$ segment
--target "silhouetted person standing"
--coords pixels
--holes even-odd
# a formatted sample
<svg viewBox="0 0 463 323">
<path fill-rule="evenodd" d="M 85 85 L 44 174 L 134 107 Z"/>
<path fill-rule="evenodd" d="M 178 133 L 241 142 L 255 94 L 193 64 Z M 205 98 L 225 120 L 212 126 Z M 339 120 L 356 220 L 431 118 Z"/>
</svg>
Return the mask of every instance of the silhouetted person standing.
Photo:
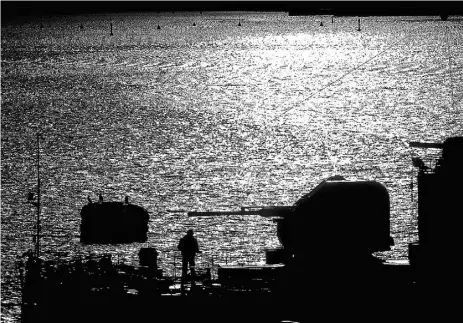
<svg viewBox="0 0 463 323">
<path fill-rule="evenodd" d="M 195 269 L 195 254 L 200 253 L 198 243 L 196 239 L 193 235 L 194 233 L 192 229 L 189 229 L 184 237 L 180 239 L 179 245 L 178 246 L 178 250 L 180 250 L 182 254 L 182 278 L 184 279 L 187 274 L 188 264 L 190 267 L 191 274 L 193 278 L 196 276 Z"/>
</svg>

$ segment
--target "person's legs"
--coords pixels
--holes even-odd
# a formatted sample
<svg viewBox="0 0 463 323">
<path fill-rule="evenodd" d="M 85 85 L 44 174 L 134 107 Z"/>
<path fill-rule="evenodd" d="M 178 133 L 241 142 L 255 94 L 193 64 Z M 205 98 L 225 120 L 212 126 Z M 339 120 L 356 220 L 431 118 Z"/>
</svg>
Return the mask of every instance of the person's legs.
<svg viewBox="0 0 463 323">
<path fill-rule="evenodd" d="M 195 265 L 195 261 L 194 256 L 188 260 L 190 268 L 192 279 L 195 279 L 196 278 Z"/>
<path fill-rule="evenodd" d="M 187 273 L 188 259 L 185 257 L 183 257 L 182 260 L 182 279 L 184 279 L 186 277 Z"/>
</svg>

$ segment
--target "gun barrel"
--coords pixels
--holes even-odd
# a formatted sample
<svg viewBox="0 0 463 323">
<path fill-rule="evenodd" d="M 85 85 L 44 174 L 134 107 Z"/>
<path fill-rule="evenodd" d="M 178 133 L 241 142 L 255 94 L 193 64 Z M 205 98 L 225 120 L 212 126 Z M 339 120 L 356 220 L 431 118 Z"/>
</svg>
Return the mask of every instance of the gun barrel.
<svg viewBox="0 0 463 323">
<path fill-rule="evenodd" d="M 238 215 L 242 216 L 251 215 L 258 215 L 264 217 L 279 217 L 283 216 L 291 210 L 291 207 L 287 206 L 275 206 L 273 207 L 264 207 L 260 208 L 252 207 L 244 207 L 239 211 L 210 211 L 198 212 L 194 211 L 188 212 L 188 217 L 207 216 L 229 216 Z"/>
<path fill-rule="evenodd" d="M 203 216 L 222 216 L 243 215 L 260 215 L 260 210 L 256 210 L 254 211 L 211 211 L 199 212 L 191 211 L 193 212 L 188 212 L 188 216 L 190 217 Z"/>
<path fill-rule="evenodd" d="M 421 148 L 430 148 L 441 149 L 445 146 L 443 144 L 439 143 L 430 143 L 414 142 L 410 142 L 409 145 L 410 147 Z"/>
</svg>

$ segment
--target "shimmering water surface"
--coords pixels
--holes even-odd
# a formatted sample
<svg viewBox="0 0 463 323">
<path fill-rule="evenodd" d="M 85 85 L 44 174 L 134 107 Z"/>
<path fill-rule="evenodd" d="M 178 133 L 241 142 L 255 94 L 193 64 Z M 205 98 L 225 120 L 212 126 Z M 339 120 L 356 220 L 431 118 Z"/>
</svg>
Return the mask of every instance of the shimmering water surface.
<svg viewBox="0 0 463 323">
<path fill-rule="evenodd" d="M 7 305 L 18 302 L 20 296 L 15 269 L 16 257 L 33 246 L 32 239 L 36 211 L 26 200 L 27 192 L 36 190 L 36 132 L 42 133 L 40 171 L 42 182 L 43 256 L 65 259 L 77 254 L 112 252 L 121 262 L 136 263 L 140 246 L 155 246 L 160 252 L 161 267 L 169 274 L 173 271 L 173 256 L 178 240 L 189 227 L 194 228 L 204 253 L 200 260 L 206 262 L 213 256 L 217 262 L 259 263 L 265 260 L 265 249 L 279 246 L 275 224 L 270 220 L 258 217 L 187 218 L 185 210 L 235 210 L 244 205 L 290 205 L 325 178 L 337 174 L 353 179 L 375 179 L 387 187 L 391 200 L 391 230 L 396 245 L 380 257 L 399 259 L 407 257 L 407 243 L 416 239 L 416 223 L 410 182 L 413 175 L 410 156 L 424 154 L 408 147 L 408 141 L 442 141 L 450 135 L 462 135 L 463 64 L 462 19 L 454 17 L 445 22 L 436 17 L 362 17 L 361 32 L 357 31 L 357 17 L 321 17 L 290 17 L 283 13 L 131 14 L 28 18 L 16 23 L 1 24 L 1 185 L 2 317 L 5 321 L 17 319 L 18 308 Z M 145 244 L 82 247 L 79 242 L 80 210 L 89 195 L 95 199 L 100 191 L 106 200 L 121 200 L 128 194 L 132 202 L 145 207 L 151 214 L 149 242 Z M 114 35 L 109 36 L 111 22 Z"/>
</svg>

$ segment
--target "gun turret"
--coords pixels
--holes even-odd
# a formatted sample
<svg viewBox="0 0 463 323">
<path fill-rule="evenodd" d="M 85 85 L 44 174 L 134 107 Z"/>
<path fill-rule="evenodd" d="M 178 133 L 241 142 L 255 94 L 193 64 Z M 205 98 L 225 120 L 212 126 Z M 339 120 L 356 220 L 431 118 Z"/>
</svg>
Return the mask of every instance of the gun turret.
<svg viewBox="0 0 463 323">
<path fill-rule="evenodd" d="M 284 254 L 285 261 L 296 261 L 302 263 L 315 254 L 320 257 L 330 258 L 334 255 L 338 258 L 353 258 L 357 259 L 370 257 L 373 252 L 390 250 L 393 241 L 390 235 L 390 220 L 389 195 L 385 187 L 379 183 L 372 181 L 348 181 L 339 176 L 335 176 L 323 181 L 310 192 L 302 197 L 292 206 L 243 207 L 237 211 L 188 212 L 188 216 L 204 216 L 259 215 L 265 217 L 272 217 L 277 224 L 277 234 L 280 242 L 285 250 Z"/>
</svg>

